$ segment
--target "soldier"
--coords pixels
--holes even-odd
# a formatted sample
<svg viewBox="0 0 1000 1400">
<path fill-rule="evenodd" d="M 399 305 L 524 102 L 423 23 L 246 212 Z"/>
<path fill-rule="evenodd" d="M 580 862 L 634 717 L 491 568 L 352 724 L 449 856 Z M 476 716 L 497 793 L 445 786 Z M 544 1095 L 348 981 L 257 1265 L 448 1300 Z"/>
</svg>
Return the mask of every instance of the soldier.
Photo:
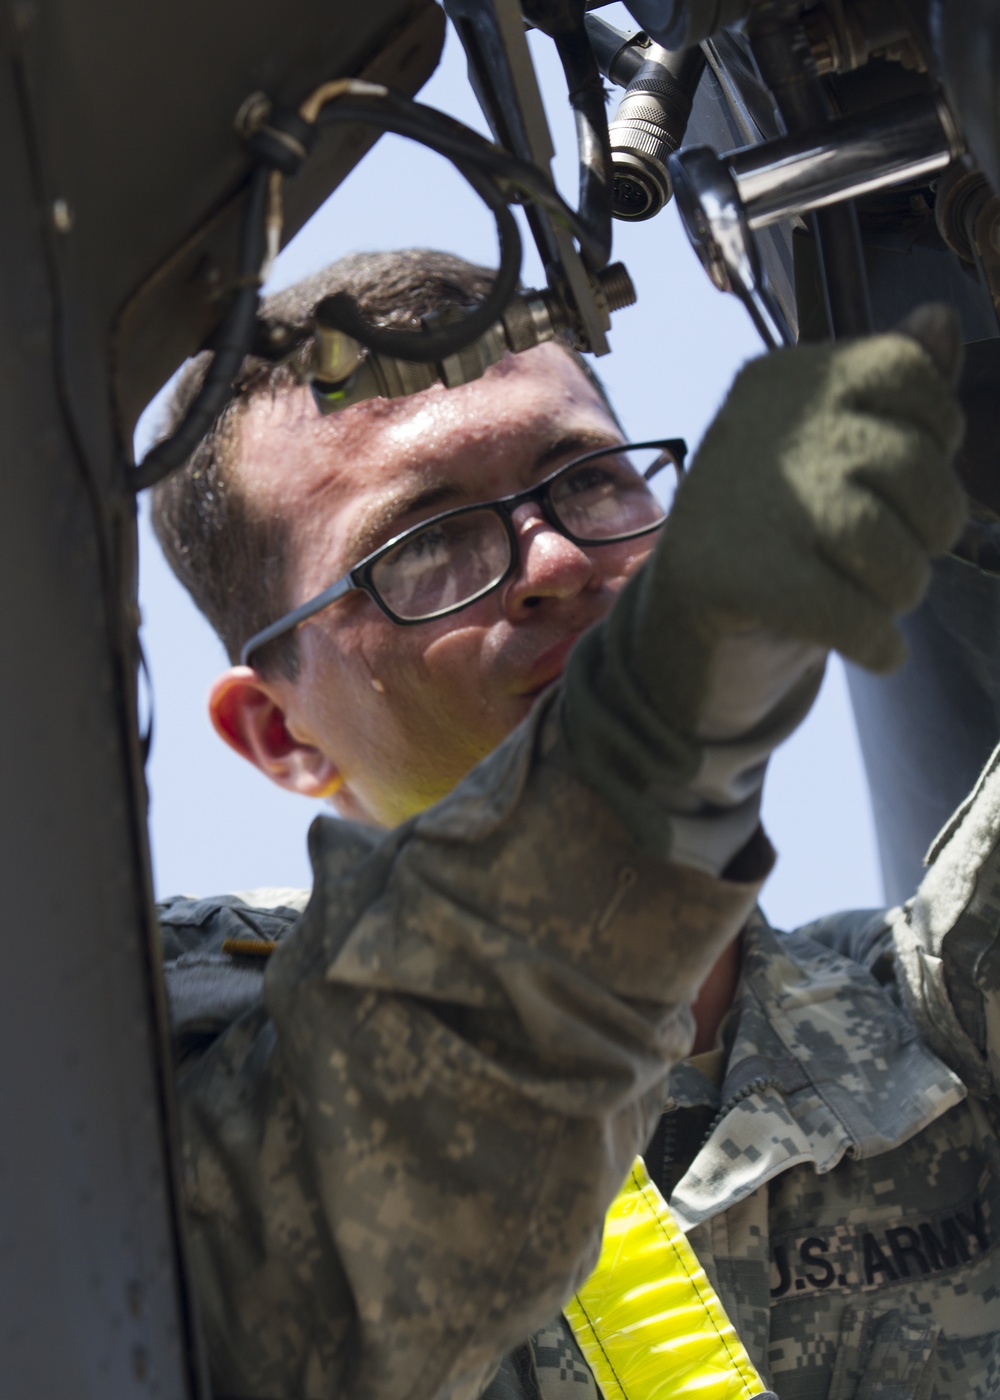
<svg viewBox="0 0 1000 1400">
<path fill-rule="evenodd" d="M 594 1264 L 601 1214 L 640 1147 L 759 1369 L 788 1400 L 803 1396 L 994 1394 L 1000 1342 L 992 1176 L 998 1152 L 989 1102 L 952 1054 L 941 918 L 921 934 L 901 920 L 845 918 L 781 939 L 750 909 L 773 857 L 757 820 L 766 757 L 809 710 L 831 647 L 878 672 L 904 655 L 894 618 L 920 599 L 932 557 L 955 539 L 964 505 L 948 466 L 962 428 L 950 385 L 958 350 L 948 322 L 928 313 L 904 336 L 785 352 L 751 364 L 738 378 L 669 514 L 638 471 L 600 389 L 563 345 L 547 345 L 499 363 L 478 382 L 320 416 L 298 366 L 246 365 L 235 401 L 183 471 L 158 488 L 154 523 L 170 559 L 235 662 L 212 690 L 211 716 L 222 737 L 281 786 L 330 800 L 347 822 L 318 821 L 309 838 L 316 880 L 310 902 L 172 901 L 163 912 L 168 978 L 178 1042 L 192 1248 L 218 1396 L 476 1396 L 491 1378 L 496 1395 L 594 1395 L 594 1380 L 559 1309 Z M 440 306 L 481 296 L 486 273 L 437 254 L 352 258 L 273 300 L 270 313 L 303 326 L 319 297 L 347 287 L 370 317 L 401 326 Z M 987 1036 L 975 970 L 959 959 L 965 1039 Z M 669 445 L 649 465 L 672 471 Z"/>
</svg>

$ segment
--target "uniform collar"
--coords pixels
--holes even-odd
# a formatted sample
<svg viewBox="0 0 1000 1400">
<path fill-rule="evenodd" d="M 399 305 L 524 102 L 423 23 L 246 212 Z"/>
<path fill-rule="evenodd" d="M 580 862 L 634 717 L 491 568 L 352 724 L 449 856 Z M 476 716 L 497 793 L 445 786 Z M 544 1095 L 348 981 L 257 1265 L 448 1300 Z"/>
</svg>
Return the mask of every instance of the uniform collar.
<svg viewBox="0 0 1000 1400">
<path fill-rule="evenodd" d="M 673 1211 L 687 1228 L 730 1207 L 780 1172 L 798 1163 L 812 1162 L 819 1173 L 829 1172 L 846 1154 L 857 1159 L 874 1156 L 899 1146 L 965 1097 L 965 1085 L 925 1046 L 888 991 L 865 968 L 803 934 L 777 935 L 758 912 L 745 930 L 743 973 L 737 995 L 733 1039 L 717 1117 L 708 1138 L 670 1198 Z M 670 1082 L 673 1107 L 691 1101 L 694 1085 L 683 1072 Z"/>
</svg>

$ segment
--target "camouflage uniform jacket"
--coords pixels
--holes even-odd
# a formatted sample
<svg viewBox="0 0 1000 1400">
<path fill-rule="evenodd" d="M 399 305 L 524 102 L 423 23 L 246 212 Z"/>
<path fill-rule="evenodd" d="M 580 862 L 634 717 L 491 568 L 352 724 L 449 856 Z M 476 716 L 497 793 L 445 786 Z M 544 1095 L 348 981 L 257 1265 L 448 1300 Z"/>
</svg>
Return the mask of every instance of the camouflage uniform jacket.
<svg viewBox="0 0 1000 1400">
<path fill-rule="evenodd" d="M 756 918 L 747 933 L 743 985 L 723 1083 L 719 1090 L 688 1064 L 674 1073 L 667 1105 L 673 1116 L 713 1114 L 707 1137 L 672 1190 L 671 1203 L 759 1369 L 783 1400 L 938 1400 L 1000 1394 L 1000 1124 L 996 1102 L 969 1095 L 961 1079 L 927 1047 L 900 997 L 892 924 L 885 916 L 845 915 L 782 937 Z"/>
<path fill-rule="evenodd" d="M 681 1222 L 760 1372 L 784 1400 L 984 1400 L 1000 1393 L 1000 750 L 974 793 L 935 843 L 928 875 L 907 910 L 836 915 L 790 935 L 778 935 L 757 914 L 746 929 L 743 980 L 726 1031 L 727 1051 L 721 1089 L 690 1061 L 676 1067 L 670 1081 L 665 1114 L 646 1154 L 647 1165 Z M 560 1318 L 504 1362 L 488 1400 L 596 1400 L 597 1391 L 564 1321 Z"/>
<path fill-rule="evenodd" d="M 564 759 L 546 701 L 444 802 L 388 835 L 323 818 L 309 834 L 316 883 L 309 900 L 279 895 L 276 908 L 255 910 L 242 900 L 174 901 L 162 911 L 166 977 L 179 1053 L 178 1077 L 190 1250 L 216 1399 L 315 1400 L 336 1395 L 356 1400 L 474 1399 L 509 1349 L 557 1312 L 595 1260 L 604 1212 L 656 1119 L 668 1071 L 691 1044 L 690 1001 L 706 971 L 752 910 L 758 884 L 723 880 L 643 851 Z M 761 851 L 754 873 L 765 874 L 770 851 Z"/>
</svg>

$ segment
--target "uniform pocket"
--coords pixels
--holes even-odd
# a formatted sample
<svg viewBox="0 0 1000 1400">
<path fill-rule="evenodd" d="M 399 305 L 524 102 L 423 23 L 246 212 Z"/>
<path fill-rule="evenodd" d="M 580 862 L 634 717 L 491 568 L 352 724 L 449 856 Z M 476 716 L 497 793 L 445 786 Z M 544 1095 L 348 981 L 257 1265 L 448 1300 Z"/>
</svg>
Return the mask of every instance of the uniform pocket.
<svg viewBox="0 0 1000 1400">
<path fill-rule="evenodd" d="M 843 1316 L 838 1351 L 827 1400 L 922 1400 L 929 1394 L 932 1377 L 930 1363 L 941 1329 L 938 1324 L 924 1317 L 898 1309 L 887 1311 L 874 1307 L 848 1309 Z"/>
</svg>

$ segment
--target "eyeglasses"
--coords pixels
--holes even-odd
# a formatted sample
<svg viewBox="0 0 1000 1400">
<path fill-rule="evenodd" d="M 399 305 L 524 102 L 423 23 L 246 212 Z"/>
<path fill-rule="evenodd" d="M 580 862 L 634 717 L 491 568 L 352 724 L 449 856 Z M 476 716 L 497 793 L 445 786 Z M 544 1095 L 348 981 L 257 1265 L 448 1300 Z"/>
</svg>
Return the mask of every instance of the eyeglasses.
<svg viewBox="0 0 1000 1400">
<path fill-rule="evenodd" d="M 684 469 L 688 446 L 679 438 L 598 449 L 567 463 L 535 486 L 498 500 L 451 509 L 407 529 L 370 554 L 322 592 L 251 637 L 241 650 L 240 661 L 247 665 L 252 654 L 354 590 L 363 590 L 395 624 L 406 626 L 435 619 L 464 608 L 500 586 L 516 568 L 519 555 L 513 513 L 523 502 L 537 502 L 547 523 L 579 547 L 622 542 L 656 530 L 665 522 Z"/>
</svg>

